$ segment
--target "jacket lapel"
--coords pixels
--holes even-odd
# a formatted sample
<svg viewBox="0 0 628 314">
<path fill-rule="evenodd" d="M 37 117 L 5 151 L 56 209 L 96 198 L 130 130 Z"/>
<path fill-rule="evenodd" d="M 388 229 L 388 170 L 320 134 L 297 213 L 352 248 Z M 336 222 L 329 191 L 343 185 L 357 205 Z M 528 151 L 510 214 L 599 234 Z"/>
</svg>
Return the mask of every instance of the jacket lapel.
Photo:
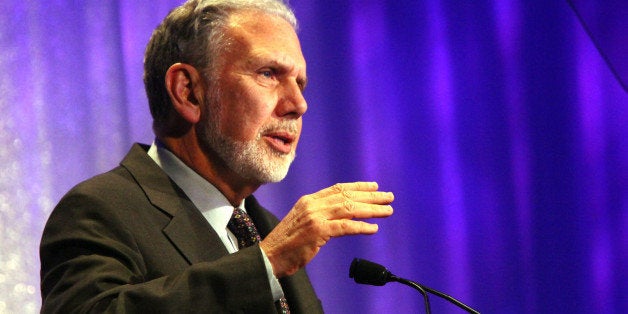
<svg viewBox="0 0 628 314">
<path fill-rule="evenodd" d="M 167 214 L 171 219 L 170 223 L 162 230 L 165 235 L 185 258 L 191 264 L 206 261 L 212 261 L 228 254 L 226 249 L 213 229 L 199 211 L 184 193 L 147 154 L 148 146 L 135 144 L 122 162 L 121 165 L 129 171 L 143 190 L 152 205 L 156 207 L 156 214 Z"/>
</svg>

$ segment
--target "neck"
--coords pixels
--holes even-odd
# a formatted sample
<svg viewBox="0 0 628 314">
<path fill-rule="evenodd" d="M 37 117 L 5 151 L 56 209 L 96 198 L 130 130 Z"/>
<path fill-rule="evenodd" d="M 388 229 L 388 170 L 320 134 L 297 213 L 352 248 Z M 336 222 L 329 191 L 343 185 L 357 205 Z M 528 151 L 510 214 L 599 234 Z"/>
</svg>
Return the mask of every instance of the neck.
<svg viewBox="0 0 628 314">
<path fill-rule="evenodd" d="M 225 196 L 232 206 L 238 207 L 244 199 L 252 194 L 261 185 L 258 183 L 254 183 L 244 179 L 226 166 L 223 161 L 212 152 L 205 152 L 194 138 L 190 139 L 188 136 L 176 137 L 164 137 L 157 138 L 164 146 L 184 163 L 202 177 L 213 185 Z"/>
</svg>

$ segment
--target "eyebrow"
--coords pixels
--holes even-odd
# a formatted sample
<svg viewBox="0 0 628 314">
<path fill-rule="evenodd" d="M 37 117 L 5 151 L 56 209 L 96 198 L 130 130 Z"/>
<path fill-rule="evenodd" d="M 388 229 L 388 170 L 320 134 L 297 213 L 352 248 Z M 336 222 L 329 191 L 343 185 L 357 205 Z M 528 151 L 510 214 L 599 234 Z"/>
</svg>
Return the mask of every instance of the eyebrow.
<svg viewBox="0 0 628 314">
<path fill-rule="evenodd" d="M 308 83 L 308 78 L 306 77 L 301 79 L 297 77 L 297 82 L 300 86 L 301 91 L 304 91 Z"/>
<path fill-rule="evenodd" d="M 265 65 L 282 69 L 283 70 L 288 73 L 294 71 L 297 66 L 293 63 L 284 62 L 277 58 L 273 55 L 269 56 L 262 53 L 253 53 L 248 60 L 248 63 L 254 66 L 260 66 Z M 306 75 L 301 76 L 297 74 L 296 81 L 300 85 L 302 92 L 308 84 L 308 79 Z"/>
<path fill-rule="evenodd" d="M 298 75 L 296 77 L 296 81 L 299 86 L 301 91 L 304 91 L 308 83 L 308 77 L 305 75 L 302 76 Z"/>
</svg>

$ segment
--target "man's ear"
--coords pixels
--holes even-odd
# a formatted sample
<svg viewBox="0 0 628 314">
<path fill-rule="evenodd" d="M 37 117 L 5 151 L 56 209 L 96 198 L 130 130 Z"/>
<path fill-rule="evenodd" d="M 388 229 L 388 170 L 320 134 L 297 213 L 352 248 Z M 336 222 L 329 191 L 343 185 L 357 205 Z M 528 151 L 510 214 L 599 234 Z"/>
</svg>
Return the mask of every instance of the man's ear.
<svg viewBox="0 0 628 314">
<path fill-rule="evenodd" d="M 204 95 L 204 88 L 200 74 L 193 66 L 182 63 L 175 63 L 167 71 L 165 77 L 165 84 L 174 109 L 184 120 L 191 124 L 195 124 L 200 120 L 201 112 L 200 106 L 203 100 L 199 99 L 198 95 Z"/>
</svg>

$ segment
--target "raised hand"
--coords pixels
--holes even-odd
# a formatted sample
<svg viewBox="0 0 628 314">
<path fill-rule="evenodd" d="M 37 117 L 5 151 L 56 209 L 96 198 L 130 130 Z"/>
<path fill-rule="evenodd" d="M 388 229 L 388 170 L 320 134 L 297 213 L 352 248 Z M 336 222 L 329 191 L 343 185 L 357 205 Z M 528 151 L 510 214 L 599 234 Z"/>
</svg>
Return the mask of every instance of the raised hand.
<svg viewBox="0 0 628 314">
<path fill-rule="evenodd" d="M 353 219 L 381 218 L 391 216 L 394 211 L 390 205 L 395 196 L 390 192 L 384 192 L 378 191 L 378 184 L 374 182 L 355 182 L 353 183 L 339 183 L 312 194 L 301 197 L 286 216 L 260 244 L 272 265 L 274 273 L 278 278 L 292 274 L 306 265 L 331 238 L 359 234 L 370 234 L 377 233 L 378 225 Z"/>
</svg>

